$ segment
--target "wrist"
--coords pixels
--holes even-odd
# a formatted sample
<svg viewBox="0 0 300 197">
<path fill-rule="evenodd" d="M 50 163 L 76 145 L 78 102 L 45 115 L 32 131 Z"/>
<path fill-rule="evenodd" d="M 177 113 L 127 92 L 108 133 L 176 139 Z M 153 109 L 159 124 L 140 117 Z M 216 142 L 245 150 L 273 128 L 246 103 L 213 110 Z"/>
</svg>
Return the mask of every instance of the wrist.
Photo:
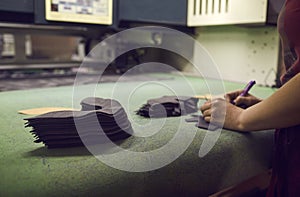
<svg viewBox="0 0 300 197">
<path fill-rule="evenodd" d="M 237 119 L 237 124 L 236 124 L 239 131 L 244 131 L 242 132 L 249 131 L 250 128 L 249 127 L 247 124 L 247 122 L 245 118 L 245 111 L 247 110 L 241 110 L 239 114 L 239 116 L 238 114 L 236 121 Z"/>
</svg>

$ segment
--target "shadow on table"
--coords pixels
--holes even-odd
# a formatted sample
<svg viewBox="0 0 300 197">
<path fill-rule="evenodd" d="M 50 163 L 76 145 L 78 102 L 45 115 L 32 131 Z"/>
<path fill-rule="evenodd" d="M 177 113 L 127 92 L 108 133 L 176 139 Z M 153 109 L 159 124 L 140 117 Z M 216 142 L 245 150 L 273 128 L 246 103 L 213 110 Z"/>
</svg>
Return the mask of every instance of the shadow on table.
<svg viewBox="0 0 300 197">
<path fill-rule="evenodd" d="M 49 149 L 46 147 L 40 147 L 34 150 L 30 151 L 26 153 L 25 154 L 26 157 L 39 157 L 43 156 L 48 157 L 56 157 L 75 156 L 85 156 L 92 155 L 86 147 L 83 146 L 81 147 L 63 148 Z"/>
<path fill-rule="evenodd" d="M 94 155 L 86 148 L 87 147 L 82 145 L 82 146 L 69 147 L 59 148 L 47 148 L 46 146 L 37 148 L 37 149 L 25 153 L 25 157 L 42 157 L 40 156 L 47 157 L 60 157 L 71 156 L 69 157 L 76 156 L 90 156 Z M 101 147 L 96 144 L 91 145 L 94 154 L 98 155 L 107 154 L 112 154 L 119 150 L 120 149 L 114 149 L 115 145 L 117 147 L 122 145 L 126 140 L 131 138 L 127 138 L 127 139 L 118 140 L 113 142 L 113 144 L 109 143 L 106 145 L 101 143 Z"/>
</svg>

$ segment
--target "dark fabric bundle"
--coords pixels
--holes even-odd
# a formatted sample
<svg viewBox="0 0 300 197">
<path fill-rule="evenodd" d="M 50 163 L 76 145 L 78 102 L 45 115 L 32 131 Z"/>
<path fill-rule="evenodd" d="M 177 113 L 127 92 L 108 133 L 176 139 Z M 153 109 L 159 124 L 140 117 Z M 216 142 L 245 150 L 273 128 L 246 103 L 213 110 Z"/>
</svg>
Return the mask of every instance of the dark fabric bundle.
<svg viewBox="0 0 300 197">
<path fill-rule="evenodd" d="M 217 130 L 219 127 L 220 129 L 220 127 L 211 123 L 206 122 L 203 117 L 204 116 L 198 115 L 193 115 L 189 118 L 185 119 L 186 122 L 195 122 L 196 124 L 195 126 L 199 128 L 200 128 L 213 131 Z"/>
<path fill-rule="evenodd" d="M 79 146 L 83 145 L 83 141 L 93 144 L 105 142 L 107 141 L 107 136 L 110 140 L 114 141 L 127 138 L 133 133 L 132 128 L 126 113 L 120 103 L 114 100 L 90 97 L 85 99 L 81 103 L 82 107 L 82 111 L 63 111 L 51 112 L 34 117 L 25 119 L 28 122 L 24 123 L 26 127 L 32 127 L 31 133 L 35 136 L 37 143 L 42 142 L 49 148 L 67 147 L 74 146 Z M 80 129 L 80 137 L 76 130 Z"/>
<path fill-rule="evenodd" d="M 141 116 L 148 117 L 152 117 L 156 118 L 165 117 L 179 116 L 189 114 L 198 111 L 198 107 L 197 106 L 198 100 L 197 98 L 181 96 L 177 97 L 178 96 L 164 96 L 162 97 L 148 100 L 147 103 L 142 106 L 136 113 L 137 114 Z"/>
</svg>

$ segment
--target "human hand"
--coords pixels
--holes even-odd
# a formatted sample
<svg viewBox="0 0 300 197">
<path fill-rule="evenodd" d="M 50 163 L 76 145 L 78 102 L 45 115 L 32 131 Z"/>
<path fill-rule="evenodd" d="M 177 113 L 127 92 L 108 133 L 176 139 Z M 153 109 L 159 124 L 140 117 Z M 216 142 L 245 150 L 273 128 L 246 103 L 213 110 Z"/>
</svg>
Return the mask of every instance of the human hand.
<svg viewBox="0 0 300 197">
<path fill-rule="evenodd" d="M 247 108 L 258 103 L 262 101 L 262 100 L 250 94 L 249 93 L 244 96 L 240 96 L 240 95 L 243 91 L 244 90 L 239 90 L 237 91 L 231 92 L 226 94 L 225 97 L 225 98 L 227 102 L 232 103 L 238 106 L 245 106 L 242 108 Z"/>
<path fill-rule="evenodd" d="M 243 128 L 241 126 L 240 122 L 240 118 L 241 114 L 244 109 L 241 108 L 226 101 L 225 99 L 218 98 L 216 99 L 210 100 L 204 103 L 200 108 L 201 111 L 203 115 L 204 120 L 218 126 L 234 130 L 240 130 L 240 132 Z"/>
</svg>

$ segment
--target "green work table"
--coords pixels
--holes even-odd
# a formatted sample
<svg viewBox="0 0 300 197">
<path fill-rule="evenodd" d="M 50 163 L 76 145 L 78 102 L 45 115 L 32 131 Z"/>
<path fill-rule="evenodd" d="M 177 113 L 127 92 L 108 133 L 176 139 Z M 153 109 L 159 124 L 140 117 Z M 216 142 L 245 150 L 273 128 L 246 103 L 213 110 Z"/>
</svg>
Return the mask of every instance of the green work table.
<svg viewBox="0 0 300 197">
<path fill-rule="evenodd" d="M 18 114 L 18 110 L 42 107 L 72 107 L 73 99 L 76 107 L 80 107 L 79 103 L 82 98 L 93 95 L 88 91 L 94 89 L 94 96 L 109 98 L 112 91 L 125 91 L 130 87 L 140 87 L 132 97 L 132 102 L 129 102 L 129 107 L 126 111 L 130 120 L 142 124 L 145 119 L 136 115 L 134 111 L 138 109 L 147 99 L 168 94 L 159 84 L 145 82 L 143 87 L 139 86 L 142 81 L 128 81 L 118 83 L 118 89 L 114 88 L 115 83 L 103 83 L 95 89 L 93 84 L 83 85 L 77 98 L 73 98 L 73 86 L 63 87 L 34 89 L 25 91 L 13 91 L 0 93 L 1 108 L 0 131 L 0 196 L 165 196 L 206 196 L 262 172 L 270 167 L 273 138 L 273 131 L 263 131 L 251 133 L 241 133 L 223 130 L 216 143 L 208 154 L 200 158 L 198 155 L 201 144 L 208 131 L 194 127 L 195 123 L 182 123 L 182 131 L 189 133 L 193 132 L 195 136 L 192 142 L 184 152 L 176 160 L 161 168 L 145 172 L 129 172 L 116 169 L 105 164 L 92 155 L 86 147 L 81 147 L 54 149 L 48 149 L 41 143 L 34 143 L 34 138 L 30 132 L 30 128 L 25 128 L 23 119 L 31 116 Z M 180 117 L 168 118 L 163 128 L 155 135 L 139 139 L 129 138 L 122 142 L 122 147 L 132 150 L 145 151 L 157 149 L 167 143 L 177 131 L 177 123 Z M 208 94 L 204 80 L 196 77 L 187 77 L 189 84 L 194 87 L 196 94 Z M 167 75 L 166 77 L 160 76 L 158 82 L 168 84 L 172 84 L 180 87 L 183 81 L 175 75 Z M 256 86 L 250 92 L 263 99 L 273 93 L 274 89 Z M 225 82 L 225 92 L 243 88 L 244 84 Z M 145 131 L 153 129 L 146 127 Z"/>
</svg>

